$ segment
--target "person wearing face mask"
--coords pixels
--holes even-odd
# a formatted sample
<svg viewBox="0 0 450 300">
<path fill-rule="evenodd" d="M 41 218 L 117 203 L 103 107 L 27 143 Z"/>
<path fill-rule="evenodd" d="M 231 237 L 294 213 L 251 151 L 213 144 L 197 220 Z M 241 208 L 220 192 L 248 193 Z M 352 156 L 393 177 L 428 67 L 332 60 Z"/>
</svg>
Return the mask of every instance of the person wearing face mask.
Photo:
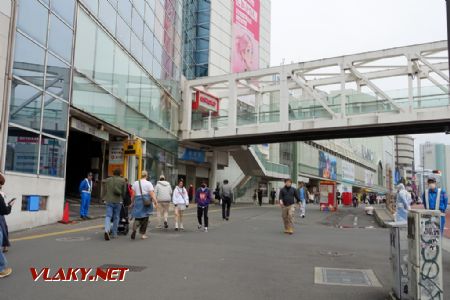
<svg viewBox="0 0 450 300">
<path fill-rule="evenodd" d="M 211 201 L 211 195 L 209 190 L 205 182 L 202 182 L 201 186 L 196 192 L 195 199 L 196 197 L 197 207 L 198 229 L 200 230 L 202 227 L 202 220 L 203 218 L 204 231 L 208 233 L 208 225 L 209 221 L 208 216 L 208 208 Z"/>
<path fill-rule="evenodd" d="M 445 189 L 441 188 L 437 188 L 436 181 L 435 177 L 429 177 L 427 183 L 428 181 L 428 189 L 424 192 L 423 196 L 424 202 L 424 208 L 430 210 L 438 210 L 442 212 L 444 216 L 441 216 L 441 235 L 443 233 L 445 226 L 445 212 L 447 208 L 448 202 L 448 198 Z"/>
</svg>

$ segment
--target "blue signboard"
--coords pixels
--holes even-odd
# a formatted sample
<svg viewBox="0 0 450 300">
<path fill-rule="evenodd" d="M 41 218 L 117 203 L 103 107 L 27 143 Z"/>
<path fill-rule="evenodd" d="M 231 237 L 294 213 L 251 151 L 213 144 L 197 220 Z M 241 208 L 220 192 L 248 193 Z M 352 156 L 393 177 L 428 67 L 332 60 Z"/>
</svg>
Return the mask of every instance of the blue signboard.
<svg viewBox="0 0 450 300">
<path fill-rule="evenodd" d="M 199 163 L 204 163 L 205 161 L 205 152 L 201 150 L 199 150 L 188 148 L 186 148 L 180 153 L 179 158 L 179 159 L 189 161 L 193 161 Z"/>
</svg>

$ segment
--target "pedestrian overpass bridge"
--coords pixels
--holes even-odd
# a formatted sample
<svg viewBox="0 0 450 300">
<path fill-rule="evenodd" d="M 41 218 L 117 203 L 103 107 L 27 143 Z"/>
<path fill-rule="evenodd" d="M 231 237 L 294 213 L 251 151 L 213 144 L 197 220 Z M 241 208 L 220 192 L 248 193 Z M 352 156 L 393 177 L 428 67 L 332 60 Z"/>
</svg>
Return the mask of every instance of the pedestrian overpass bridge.
<svg viewBox="0 0 450 300">
<path fill-rule="evenodd" d="M 312 61 L 289 64 L 247 72 L 202 78 L 185 82 L 183 94 L 183 111 L 181 129 L 181 138 L 184 143 L 193 143 L 211 149 L 221 147 L 291 141 L 330 139 L 349 137 L 374 136 L 413 133 L 450 132 L 450 109 L 447 41 L 438 41 L 430 43 L 414 45 Z"/>
</svg>

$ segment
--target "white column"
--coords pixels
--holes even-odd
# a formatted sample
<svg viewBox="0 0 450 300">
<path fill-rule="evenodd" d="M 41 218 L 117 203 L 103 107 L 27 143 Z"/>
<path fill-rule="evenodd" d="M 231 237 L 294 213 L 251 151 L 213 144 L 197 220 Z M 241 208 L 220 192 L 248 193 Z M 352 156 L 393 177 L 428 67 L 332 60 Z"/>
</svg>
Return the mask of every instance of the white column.
<svg viewBox="0 0 450 300">
<path fill-rule="evenodd" d="M 340 65 L 341 73 L 341 101 L 340 105 L 341 107 L 341 117 L 344 118 L 345 118 L 346 114 L 346 87 L 345 72 L 344 65 Z"/>
<path fill-rule="evenodd" d="M 217 169 L 218 157 L 218 153 L 217 151 L 213 151 L 213 155 L 212 160 L 210 171 L 210 179 L 209 186 L 212 192 L 216 187 L 217 182 Z"/>
<path fill-rule="evenodd" d="M 229 106 L 228 123 L 228 127 L 234 132 L 236 131 L 237 123 L 237 88 L 236 81 L 233 76 L 233 78 L 229 80 Z"/>
<path fill-rule="evenodd" d="M 181 130 L 186 133 L 190 131 L 192 127 L 192 94 L 193 90 L 188 86 L 186 85 L 184 89 L 183 98 L 183 113 L 182 117 Z"/>
<path fill-rule="evenodd" d="M 280 123 L 283 124 L 288 124 L 289 118 L 289 94 L 287 82 L 287 75 L 283 66 L 283 68 L 280 75 Z"/>
</svg>

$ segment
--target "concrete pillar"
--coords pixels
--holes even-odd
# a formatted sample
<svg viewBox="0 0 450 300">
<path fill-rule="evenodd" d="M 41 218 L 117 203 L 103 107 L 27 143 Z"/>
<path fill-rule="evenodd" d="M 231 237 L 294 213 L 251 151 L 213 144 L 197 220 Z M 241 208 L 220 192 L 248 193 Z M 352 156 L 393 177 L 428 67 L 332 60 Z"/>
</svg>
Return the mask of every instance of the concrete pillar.
<svg viewBox="0 0 450 300">
<path fill-rule="evenodd" d="M 210 171 L 209 186 L 212 191 L 216 188 L 217 180 L 217 169 L 218 157 L 218 153 L 217 151 L 213 151 L 213 155 L 212 160 Z"/>
</svg>

